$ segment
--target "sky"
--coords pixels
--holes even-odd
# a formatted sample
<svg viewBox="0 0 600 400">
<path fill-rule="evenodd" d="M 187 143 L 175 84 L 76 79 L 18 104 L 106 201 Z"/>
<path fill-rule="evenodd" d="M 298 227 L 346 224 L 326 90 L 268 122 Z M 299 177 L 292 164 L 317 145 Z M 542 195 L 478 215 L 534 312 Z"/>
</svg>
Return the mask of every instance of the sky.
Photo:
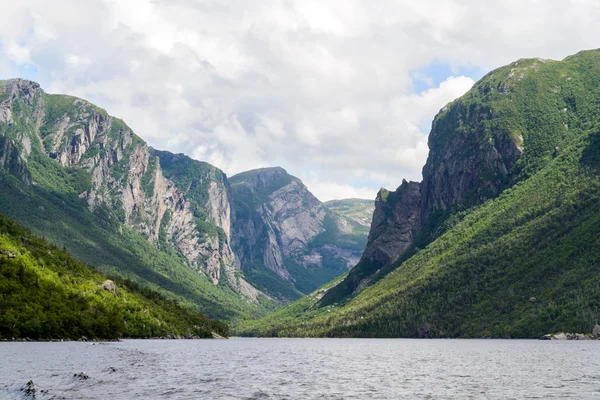
<svg viewBox="0 0 600 400">
<path fill-rule="evenodd" d="M 465 93 L 484 73 L 518 59 L 536 57 L 560 59 L 584 49 L 600 48 L 600 2 L 596 0 L 511 0 L 495 1 L 469 0 L 297 0 L 0 0 L 0 79 L 20 77 L 38 81 L 47 92 L 68 94 L 84 98 L 122 119 L 152 147 L 188 155 L 223 169 L 229 176 L 250 169 L 279 165 L 302 180 L 320 200 L 355 197 L 373 199 L 380 187 L 395 189 L 404 179 L 419 181 L 428 152 L 427 138 L 433 117 L 444 105 Z"/>
</svg>

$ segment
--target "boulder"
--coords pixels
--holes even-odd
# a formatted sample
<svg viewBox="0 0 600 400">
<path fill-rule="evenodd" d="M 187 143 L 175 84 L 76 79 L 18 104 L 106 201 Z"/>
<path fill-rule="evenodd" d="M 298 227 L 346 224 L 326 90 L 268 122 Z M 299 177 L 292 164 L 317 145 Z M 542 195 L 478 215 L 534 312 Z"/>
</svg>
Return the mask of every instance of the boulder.
<svg viewBox="0 0 600 400">
<path fill-rule="evenodd" d="M 592 333 L 592 337 L 596 339 L 600 339 L 600 325 L 596 324 L 593 329 Z"/>
<path fill-rule="evenodd" d="M 568 337 L 566 333 L 562 332 L 558 333 L 553 335 L 553 340 L 568 340 Z"/>
<path fill-rule="evenodd" d="M 551 334 L 547 334 L 539 338 L 539 340 L 588 340 L 593 339 L 592 335 L 588 334 L 576 333 L 569 333 L 561 332 L 559 333 Z"/>
<path fill-rule="evenodd" d="M 9 251 L 8 250 L 0 249 L 0 255 L 4 255 L 5 256 L 8 258 L 16 258 L 16 254 Z"/>
<path fill-rule="evenodd" d="M 548 334 L 544 335 L 538 339 L 542 340 L 568 340 L 568 337 L 566 333 L 562 332 L 558 333 L 552 334 Z"/>
<path fill-rule="evenodd" d="M 432 330 L 433 326 L 428 323 L 426 323 L 417 329 L 417 337 L 420 338 L 431 338 L 432 334 Z"/>
<path fill-rule="evenodd" d="M 35 397 L 37 390 L 33 381 L 34 380 L 30 380 L 21 388 L 21 392 L 27 397 L 35 398 Z"/>
<path fill-rule="evenodd" d="M 89 379 L 89 376 L 83 372 L 78 373 L 80 374 L 74 374 L 73 376 L 75 380 L 83 381 Z"/>
<path fill-rule="evenodd" d="M 106 280 L 102 285 L 103 289 L 111 292 L 114 293 L 116 292 L 116 287 L 115 283 L 111 280 Z"/>
</svg>

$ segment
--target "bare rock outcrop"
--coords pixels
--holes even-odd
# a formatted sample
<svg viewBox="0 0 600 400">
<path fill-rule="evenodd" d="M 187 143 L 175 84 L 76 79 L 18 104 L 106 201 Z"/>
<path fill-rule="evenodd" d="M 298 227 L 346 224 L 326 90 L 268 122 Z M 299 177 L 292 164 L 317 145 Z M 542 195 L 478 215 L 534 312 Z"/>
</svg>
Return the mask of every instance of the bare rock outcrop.
<svg viewBox="0 0 600 400">
<path fill-rule="evenodd" d="M 246 282 L 239 272 L 239 263 L 230 247 L 231 223 L 230 201 L 225 185 L 217 183 L 225 175 L 211 165 L 213 178 L 207 186 L 202 186 L 204 201 L 201 205 L 205 214 L 199 218 L 194 212 L 187 187 L 181 187 L 164 175 L 160 159 L 125 123 L 86 101 L 68 96 L 45 94 L 36 83 L 19 79 L 3 81 L 3 94 L 0 98 L 0 122 L 21 124 L 18 136 L 6 137 L 4 131 L 0 133 L 0 165 L 29 184 L 33 184 L 26 165 L 28 156 L 34 151 L 44 153 L 64 167 L 84 169 L 91 174 L 91 187 L 78 195 L 86 200 L 91 212 L 101 207 L 111 212 L 113 216 L 126 226 L 140 233 L 151 243 L 158 247 L 171 246 L 182 255 L 190 267 L 208 275 L 216 286 L 225 273 L 231 285 L 250 300 L 256 300 L 258 291 Z M 205 226 L 212 227 L 207 232 Z"/>
<path fill-rule="evenodd" d="M 412 242 L 420 227 L 421 195 L 419 182 L 408 182 L 404 180 L 398 189 L 394 192 L 389 192 L 383 189 L 378 193 L 375 203 L 375 209 L 367 246 L 362 258 L 371 262 L 384 265 L 394 261 Z"/>
<path fill-rule="evenodd" d="M 102 287 L 103 289 L 112 293 L 115 293 L 116 291 L 116 287 L 115 283 L 111 280 L 105 280 L 107 281 L 103 282 Z"/>
<path fill-rule="evenodd" d="M 255 271 L 269 270 L 286 282 L 290 288 L 295 288 L 296 281 L 303 281 L 303 288 L 312 286 L 317 287 L 355 265 L 361 254 L 366 236 L 366 231 L 363 226 L 330 210 L 313 195 L 299 179 L 289 175 L 283 168 L 275 167 L 244 172 L 229 179 L 232 189 L 235 207 L 235 214 L 232 237 L 233 248 L 240 261 L 243 268 L 251 268 Z M 313 271 L 334 270 L 336 271 L 323 274 L 323 281 L 314 278 Z M 363 229 L 357 234 L 356 229 Z"/>
</svg>

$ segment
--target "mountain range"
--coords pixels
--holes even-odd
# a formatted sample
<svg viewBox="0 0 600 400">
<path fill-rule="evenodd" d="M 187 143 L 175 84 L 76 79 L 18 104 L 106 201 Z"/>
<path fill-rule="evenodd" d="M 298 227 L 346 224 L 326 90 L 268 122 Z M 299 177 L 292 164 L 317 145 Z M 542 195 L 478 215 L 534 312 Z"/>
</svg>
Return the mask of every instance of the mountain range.
<svg viewBox="0 0 600 400">
<path fill-rule="evenodd" d="M 218 168 L 185 156 L 151 148 L 122 121 L 87 101 L 70 96 L 46 94 L 36 82 L 14 79 L 0 82 L 0 212 L 105 273 L 126 278 L 215 318 L 225 319 L 257 317 L 285 302 L 298 298 L 347 270 L 356 263 L 366 242 L 367 228 L 325 206 L 308 191 L 301 181 L 278 167 L 238 174 L 230 179 Z"/>
<path fill-rule="evenodd" d="M 383 189 L 378 193 L 367 246 L 358 264 L 350 272 L 291 305 L 260 320 L 247 322 L 238 332 L 247 335 L 279 336 L 420 337 L 539 337 L 549 332 L 590 332 L 599 319 L 600 237 L 600 50 L 584 51 L 560 61 L 540 59 L 522 59 L 488 73 L 463 96 L 444 107 L 434 119 L 428 141 L 430 151 L 421 182 L 403 182 L 394 192 Z"/>
<path fill-rule="evenodd" d="M 579 52 L 563 60 L 522 59 L 488 73 L 463 96 L 442 108 L 435 118 L 428 138 L 429 152 L 421 183 L 403 180 L 395 190 L 380 189 L 375 202 L 350 199 L 322 203 L 297 179 L 278 167 L 248 171 L 229 177 L 213 165 L 150 147 L 123 122 L 87 101 L 67 96 L 46 94 L 36 83 L 19 79 L 0 82 L 0 212 L 99 270 L 211 317 L 233 321 L 236 334 L 260 336 L 408 337 L 536 337 L 556 331 L 588 332 L 600 318 L 600 50 Z"/>
</svg>

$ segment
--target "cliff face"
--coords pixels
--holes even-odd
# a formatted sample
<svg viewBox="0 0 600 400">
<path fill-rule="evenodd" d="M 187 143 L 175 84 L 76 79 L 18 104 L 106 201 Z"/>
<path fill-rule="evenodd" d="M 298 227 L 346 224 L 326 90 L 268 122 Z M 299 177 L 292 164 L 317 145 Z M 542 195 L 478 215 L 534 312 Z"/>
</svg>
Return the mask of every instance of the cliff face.
<svg viewBox="0 0 600 400">
<path fill-rule="evenodd" d="M 361 225 L 328 209 L 306 189 L 300 180 L 290 175 L 282 168 L 267 168 L 246 172 L 230 178 L 235 202 L 236 218 L 233 235 L 233 246 L 250 280 L 275 296 L 285 300 L 310 291 L 350 268 L 357 262 L 364 247 L 366 231 Z"/>
<path fill-rule="evenodd" d="M 512 68 L 501 82 L 480 81 L 468 94 L 443 108 L 434 119 L 428 141 L 430 150 L 427 161 L 423 169 L 423 179 L 420 183 L 404 181 L 398 189 L 392 192 L 382 189 L 377 196 L 367 247 L 357 267 L 353 269 L 345 280 L 324 297 L 324 303 L 333 303 L 351 294 L 362 284 L 369 281 L 381 268 L 394 262 L 412 246 L 425 245 L 436 237 L 445 218 L 453 212 L 467 209 L 495 197 L 518 180 L 518 175 L 525 169 L 519 164 L 523 151 L 524 139 L 523 134 L 527 135 L 527 129 L 516 121 L 524 123 L 523 118 L 516 109 L 480 101 L 481 97 L 497 96 L 502 102 L 512 102 L 511 86 L 518 82 L 517 71 L 522 71 L 523 75 L 536 70 L 536 61 L 527 60 L 521 68 Z M 551 146 L 550 142 L 544 145 L 547 151 Z M 420 236 L 420 243 L 415 243 L 415 239 Z"/>
<path fill-rule="evenodd" d="M 230 202 L 222 173 L 212 166 L 206 167 L 206 174 L 196 177 L 185 187 L 177 174 L 164 174 L 163 163 L 176 163 L 179 156 L 153 151 L 120 120 L 109 116 L 105 111 L 83 100 L 67 96 L 45 94 L 36 83 L 23 80 L 10 80 L 3 83 L 4 92 L 1 98 L 0 118 L 5 125 L 1 138 L 0 166 L 10 165 L 12 172 L 26 182 L 30 179 L 26 168 L 28 156 L 36 156 L 46 166 L 45 156 L 51 158 L 70 171 L 84 170 L 91 175 L 88 188 L 79 194 L 79 198 L 86 199 L 91 213 L 103 208 L 125 226 L 140 233 L 150 242 L 163 250 L 170 247 L 182 256 L 190 267 L 201 271 L 210 277 L 214 284 L 218 284 L 226 273 L 228 282 L 238 291 L 249 299 L 256 299 L 258 292 L 235 272 L 237 263 L 230 246 L 231 218 Z M 29 163 L 29 169 L 34 168 L 34 163 Z M 202 184 L 196 189 L 197 180 Z M 34 174 L 32 184 L 36 183 Z"/>
<path fill-rule="evenodd" d="M 382 266 L 394 261 L 410 246 L 417 235 L 425 228 L 437 228 L 435 219 L 449 210 L 465 209 L 495 197 L 514 182 L 514 169 L 522 152 L 522 135 L 511 136 L 497 130 L 490 130 L 487 126 L 494 113 L 490 108 L 484 106 L 476 108 L 466 106 L 461 99 L 442 110 L 434 120 L 429 140 L 430 153 L 423 169 L 423 179 L 421 183 L 404 181 L 396 191 L 390 192 L 384 189 L 380 191 L 375 202 L 376 207 L 363 260 Z"/>
<path fill-rule="evenodd" d="M 209 164 L 193 160 L 183 155 L 152 149 L 121 120 L 110 116 L 103 110 L 84 100 L 68 96 L 47 94 L 35 83 L 19 79 L 0 82 L 0 166 L 27 186 L 35 188 L 45 200 L 56 197 L 77 198 L 77 209 L 69 211 L 72 217 L 82 213 L 81 206 L 105 228 L 109 227 L 119 235 L 127 235 L 128 229 L 138 233 L 157 250 L 192 269 L 206 275 L 215 287 L 230 288 L 246 300 L 255 301 L 260 293 L 247 279 L 281 301 L 296 298 L 343 273 L 357 262 L 366 242 L 367 230 L 364 226 L 327 208 L 307 190 L 300 180 L 290 176 L 280 167 L 240 174 L 231 180 L 233 188 L 223 172 Z M 167 269 L 157 260 L 150 271 L 138 269 L 133 273 L 161 287 L 165 274 L 169 280 L 181 280 L 180 274 Z M 72 243 L 66 234 L 56 233 L 64 243 Z M 88 243 L 82 237 L 80 248 L 83 254 Z M 29 227 L 35 228 L 41 219 L 36 217 Z M 130 268 L 121 259 L 119 270 Z M 13 214 L 16 218 L 22 210 L 17 205 Z M 100 256 L 89 262 L 103 262 Z"/>
<path fill-rule="evenodd" d="M 366 248 L 362 258 L 378 265 L 385 265 L 395 260 L 412 242 L 420 228 L 421 200 L 420 183 L 403 181 L 400 187 L 394 192 L 389 192 L 384 189 L 379 190 L 375 203 L 375 209 Z"/>
<path fill-rule="evenodd" d="M 467 101 L 460 99 L 441 110 L 434 120 L 428 142 L 430 150 L 427 161 L 423 169 L 421 217 L 427 223 L 433 214 L 443 212 L 458 204 L 464 208 L 483 203 L 487 200 L 494 197 L 511 184 L 511 173 L 522 153 L 523 137 L 517 130 L 509 132 L 491 128 L 492 122 L 496 112 L 490 107 L 486 105 L 473 106 Z"/>
<path fill-rule="evenodd" d="M 442 109 L 435 119 L 429 139 L 430 152 L 420 185 L 404 183 L 394 192 L 381 191 L 378 198 L 368 247 L 362 260 L 342 282 L 332 282 L 331 287 L 321 298 L 322 290 L 249 326 L 245 334 L 274 336 L 375 337 L 454 337 L 537 338 L 550 332 L 590 332 L 600 318 L 598 290 L 600 255 L 600 132 L 600 50 L 591 50 L 557 61 L 535 59 L 519 60 L 486 75 L 465 95 Z"/>
</svg>

